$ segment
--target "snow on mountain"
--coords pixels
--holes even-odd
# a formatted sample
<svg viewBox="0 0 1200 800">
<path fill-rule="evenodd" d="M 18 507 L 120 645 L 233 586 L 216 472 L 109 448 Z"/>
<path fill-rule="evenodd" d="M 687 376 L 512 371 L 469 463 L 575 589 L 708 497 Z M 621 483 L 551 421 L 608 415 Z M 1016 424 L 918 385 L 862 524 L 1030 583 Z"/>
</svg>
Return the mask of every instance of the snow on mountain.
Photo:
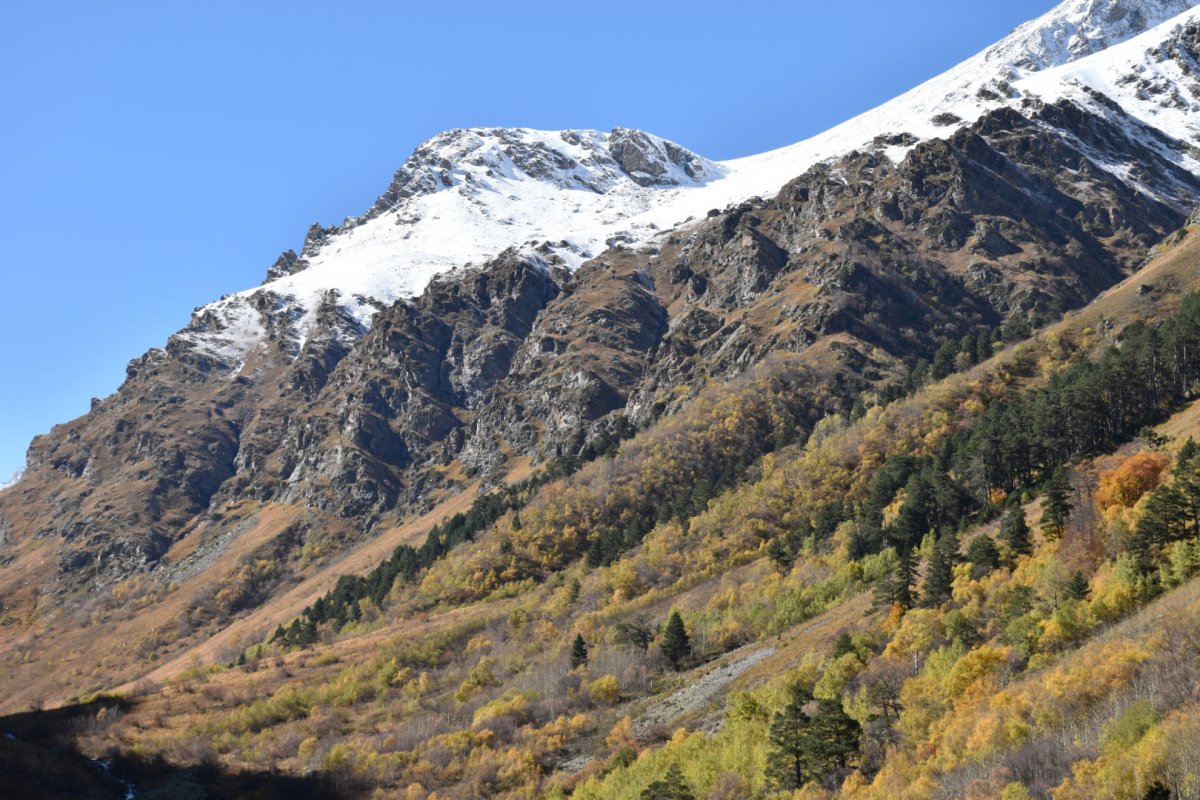
<svg viewBox="0 0 1200 800">
<path fill-rule="evenodd" d="M 545 132 L 526 129 L 453 129 L 422 144 L 397 173 L 390 187 L 368 213 L 333 229 L 312 228 L 302 253 L 282 256 L 262 286 L 231 295 L 198 310 L 189 329 L 176 337 L 231 368 L 239 368 L 249 352 L 268 339 L 272 321 L 285 320 L 288 336 L 299 346 L 312 331 L 321 304 L 337 303 L 363 331 L 380 307 L 419 293 L 434 275 L 482 262 L 513 246 L 547 262 L 573 268 L 614 243 L 643 243 L 704 213 L 755 196 L 769 196 L 813 165 L 869 144 L 898 161 L 916 141 L 948 134 L 994 108 L 1036 96 L 1051 101 L 1066 97 L 1084 105 L 1097 103 L 1096 91 L 1118 102 L 1133 118 L 1196 146 L 1197 114 L 1196 65 L 1170 49 L 1171 38 L 1200 17 L 1196 0 L 1068 0 L 972 58 L 887 103 L 805 141 L 767 153 L 724 162 L 709 161 L 663 139 L 634 130 Z M 1181 155 L 1185 167 L 1200 173 L 1199 163 Z"/>
</svg>

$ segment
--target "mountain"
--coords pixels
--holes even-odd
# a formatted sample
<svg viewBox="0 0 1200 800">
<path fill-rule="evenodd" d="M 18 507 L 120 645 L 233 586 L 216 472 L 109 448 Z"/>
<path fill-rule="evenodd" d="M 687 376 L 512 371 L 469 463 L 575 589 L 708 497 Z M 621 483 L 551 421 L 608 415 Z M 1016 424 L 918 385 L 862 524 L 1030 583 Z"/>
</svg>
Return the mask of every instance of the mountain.
<svg viewBox="0 0 1200 800">
<path fill-rule="evenodd" d="M 841 559 L 859 582 L 884 556 L 866 533 L 851 541 L 844 526 L 886 526 L 910 496 L 901 481 L 871 520 L 865 493 L 885 465 L 928 455 L 988 406 L 1052 373 L 1112 344 L 1131 316 L 1161 324 L 1192 285 L 1194 211 L 1200 199 L 1200 10 L 1184 0 L 1069 0 L 954 69 L 816 137 L 761 155 L 718 163 L 644 131 L 451 130 L 417 147 L 370 210 L 335 227 L 311 226 L 300 251 L 281 254 L 260 285 L 197 308 L 188 327 L 130 363 L 119 391 L 31 443 L 23 476 L 0 494 L 0 584 L 8 675 L 0 685 L 0 709 L 122 685 L 176 678 L 197 666 L 261 653 L 278 625 L 312 624 L 312 638 L 269 646 L 314 645 L 319 626 L 335 659 L 369 659 L 372 637 L 333 639 L 366 616 L 402 637 L 480 619 L 484 651 L 528 631 L 490 615 L 525 596 L 556 608 L 553 625 L 600 626 L 574 603 L 628 618 L 637 602 L 707 608 L 687 576 L 768 587 L 766 547 L 789 547 L 774 499 L 814 499 L 812 528 L 832 501 L 807 481 L 841 485 L 839 550 L 812 555 L 787 581 Z M 423 690 L 411 713 L 442 714 L 473 731 L 502 688 L 580 698 L 581 687 L 505 684 L 493 655 L 474 678 Z M 977 499 L 963 531 L 989 525 L 993 498 L 1035 491 L 1033 484 L 985 482 L 998 466 L 980 461 L 946 471 Z M 748 610 L 703 646 L 730 649 L 778 632 Z M 977 363 L 980 390 L 948 409 L 936 393 L 968 393 L 954 375 Z M 621 682 L 649 691 L 648 666 L 622 663 Z M 866 455 L 850 466 L 812 455 L 821 445 Z M 1064 327 L 1029 339 L 1013 357 L 995 353 L 1049 323 Z M 111 640 L 124 646 L 95 663 L 86 655 Z M 368 593 L 350 576 L 371 574 L 382 582 Z M 335 726 L 304 732 L 323 744 Z M 316 608 L 338 607 L 341 617 L 313 617 Z M 895 440 L 877 443 L 882 419 Z M 418 681 L 399 668 L 387 681 Z M 758 523 L 738 516 L 761 507 Z"/>
</svg>

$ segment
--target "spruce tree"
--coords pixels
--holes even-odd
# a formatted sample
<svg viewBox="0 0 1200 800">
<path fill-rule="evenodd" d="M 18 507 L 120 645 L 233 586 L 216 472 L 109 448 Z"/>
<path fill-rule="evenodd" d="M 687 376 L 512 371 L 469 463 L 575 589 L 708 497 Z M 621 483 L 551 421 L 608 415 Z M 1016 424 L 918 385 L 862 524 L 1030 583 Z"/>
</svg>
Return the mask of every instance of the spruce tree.
<svg viewBox="0 0 1200 800">
<path fill-rule="evenodd" d="M 1023 508 L 1018 503 L 1009 507 L 1002 521 L 1000 529 L 1000 538 L 1006 545 L 1010 555 L 1010 559 L 1015 560 L 1017 556 L 1031 553 L 1033 548 L 1030 538 L 1030 531 L 1026 522 Z"/>
<path fill-rule="evenodd" d="M 922 604 L 927 607 L 937 607 L 950 598 L 953 578 L 953 567 L 958 555 L 958 537 L 953 531 L 945 531 L 938 539 L 930 558 L 922 590 Z"/>
<path fill-rule="evenodd" d="M 1061 467 L 1057 467 L 1046 486 L 1046 496 L 1040 523 L 1048 539 L 1056 539 L 1062 536 L 1071 510 L 1070 495 L 1070 484 L 1066 471 Z"/>
<path fill-rule="evenodd" d="M 992 539 L 985 534 L 980 534 L 972 542 L 967 551 L 966 560 L 972 565 L 971 578 L 976 579 L 988 574 L 1000 566 L 1000 555 Z"/>
<path fill-rule="evenodd" d="M 679 670 L 680 666 L 690 657 L 691 653 L 690 641 L 682 619 L 677 610 L 673 610 L 666 625 L 661 650 L 664 656 L 668 659 L 675 670 Z"/>
<path fill-rule="evenodd" d="M 570 658 L 571 669 L 574 670 L 580 667 L 588 665 L 588 648 L 582 634 L 577 634 L 573 643 Z"/>
</svg>

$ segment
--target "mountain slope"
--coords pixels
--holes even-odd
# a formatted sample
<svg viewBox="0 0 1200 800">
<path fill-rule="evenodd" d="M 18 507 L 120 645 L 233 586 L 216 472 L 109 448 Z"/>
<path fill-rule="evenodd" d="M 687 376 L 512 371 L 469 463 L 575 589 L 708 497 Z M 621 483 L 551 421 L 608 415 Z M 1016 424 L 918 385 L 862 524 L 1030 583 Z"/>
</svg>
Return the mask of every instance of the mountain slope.
<svg viewBox="0 0 1200 800">
<path fill-rule="evenodd" d="M 23 480 L 0 494 L 1 581 L 11 670 L 5 704 L 23 702 L 38 661 L 24 660 L 34 643 L 71 650 L 80 619 L 110 612 L 100 600 L 82 600 L 99 588 L 152 605 L 181 584 L 188 594 L 146 641 L 129 643 L 156 658 L 177 658 L 237 615 L 271 602 L 294 580 L 328 578 L 336 555 L 468 490 L 504 482 L 510 474 L 594 452 L 624 429 L 671 421 L 704 389 L 791 354 L 808 383 L 796 392 L 795 427 L 801 436 L 822 416 L 902 378 L 943 344 L 1003 326 L 1015 330 L 1085 304 L 1139 268 L 1147 250 L 1179 227 L 1200 196 L 1194 112 L 1200 13 L 1180 2 L 1130 3 L 1068 2 L 968 62 L 883 106 L 814 139 L 759 156 L 719 164 L 641 131 L 464 130 L 448 132 L 418 148 L 371 211 L 334 229 L 312 228 L 301 253 L 281 256 L 263 285 L 198 309 L 189 327 L 131 364 L 121 389 L 84 416 L 34 440 Z M 132 680 L 148 668 L 139 658 L 120 657 L 88 678 L 67 675 L 52 688 Z M 753 440 L 740 457 L 751 463 L 774 443 Z"/>
</svg>

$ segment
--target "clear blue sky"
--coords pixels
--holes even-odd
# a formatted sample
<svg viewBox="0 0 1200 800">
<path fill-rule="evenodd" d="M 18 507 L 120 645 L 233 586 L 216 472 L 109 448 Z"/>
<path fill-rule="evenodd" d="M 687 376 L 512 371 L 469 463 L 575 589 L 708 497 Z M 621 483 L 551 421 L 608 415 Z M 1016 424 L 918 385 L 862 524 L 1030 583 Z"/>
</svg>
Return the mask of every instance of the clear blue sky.
<svg viewBox="0 0 1200 800">
<path fill-rule="evenodd" d="M 868 109 L 969 56 L 1054 5 L 1052 0 L 792 0 L 788 2 L 423 3 L 203 2 L 64 2 L 0 4 L 0 207 L 4 233 L 0 253 L 0 481 L 22 463 L 29 438 L 86 411 L 90 399 L 116 390 L 128 361 L 185 325 L 193 308 L 228 292 L 255 285 L 281 250 L 299 246 L 309 222 L 333 223 L 367 209 L 414 146 L 442 129 L 470 126 L 520 126 L 550 129 L 636 127 L 670 138 L 710 158 L 725 159 L 790 144 Z"/>
</svg>

